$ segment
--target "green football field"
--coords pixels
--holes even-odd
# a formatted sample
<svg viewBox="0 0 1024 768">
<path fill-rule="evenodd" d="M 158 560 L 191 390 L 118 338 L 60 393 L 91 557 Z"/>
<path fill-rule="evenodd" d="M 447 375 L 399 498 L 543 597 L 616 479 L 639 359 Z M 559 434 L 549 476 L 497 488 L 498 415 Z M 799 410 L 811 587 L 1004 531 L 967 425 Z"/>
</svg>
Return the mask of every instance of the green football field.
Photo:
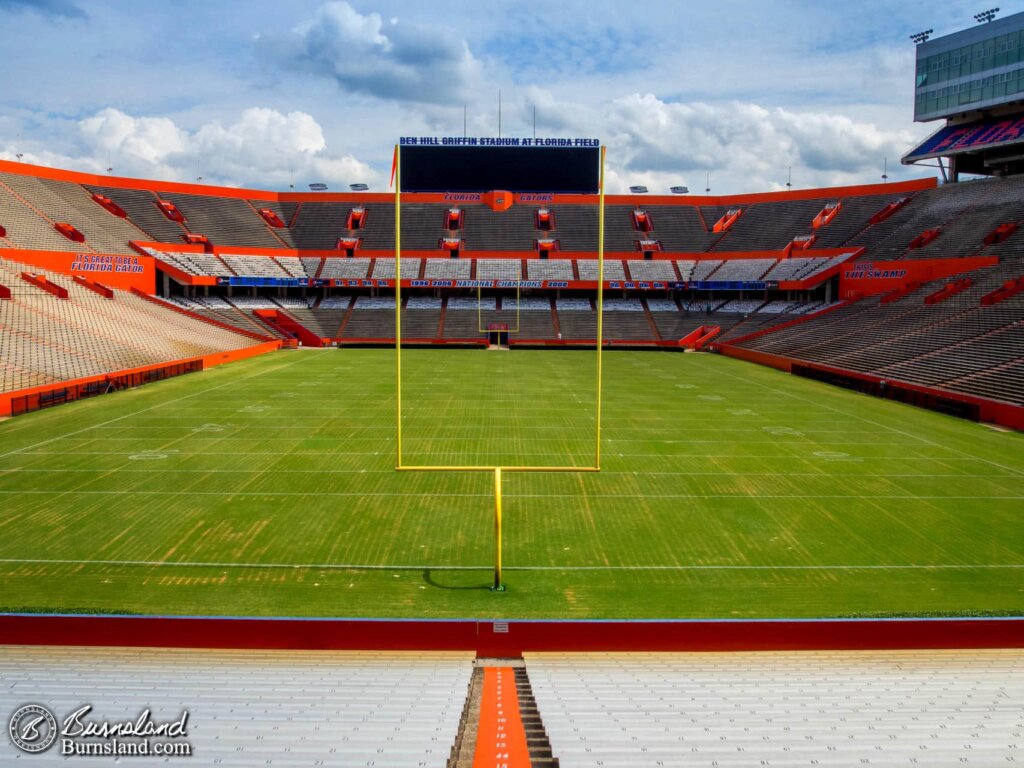
<svg viewBox="0 0 1024 768">
<path fill-rule="evenodd" d="M 601 473 L 513 474 L 504 479 L 504 594 L 489 591 L 493 558 L 493 476 L 487 473 L 395 472 L 394 351 L 345 349 L 282 352 L 0 422 L 0 610 L 207 615 L 552 618 L 778 617 L 1024 614 L 1024 436 L 837 389 L 717 355 L 613 351 L 605 354 Z M 403 352 L 403 443 L 406 464 L 587 464 L 593 461 L 595 353 L 582 351 L 429 350 Z"/>
</svg>

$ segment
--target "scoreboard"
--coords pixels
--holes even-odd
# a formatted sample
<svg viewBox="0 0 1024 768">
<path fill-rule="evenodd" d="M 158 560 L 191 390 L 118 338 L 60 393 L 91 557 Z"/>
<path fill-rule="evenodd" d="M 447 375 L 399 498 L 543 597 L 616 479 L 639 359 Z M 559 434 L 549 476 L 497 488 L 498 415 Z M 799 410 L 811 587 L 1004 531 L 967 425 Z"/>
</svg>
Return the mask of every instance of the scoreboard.
<svg viewBox="0 0 1024 768">
<path fill-rule="evenodd" d="M 502 190 L 517 193 L 559 193 L 594 194 L 598 193 L 600 170 L 600 147 L 486 146 L 402 145 L 401 150 L 401 192 L 484 192 Z"/>
<path fill-rule="evenodd" d="M 914 119 L 919 122 L 951 117 L 1021 102 L 1024 98 L 1024 13 L 1019 13 L 921 43 L 916 49 L 915 106 Z"/>
</svg>

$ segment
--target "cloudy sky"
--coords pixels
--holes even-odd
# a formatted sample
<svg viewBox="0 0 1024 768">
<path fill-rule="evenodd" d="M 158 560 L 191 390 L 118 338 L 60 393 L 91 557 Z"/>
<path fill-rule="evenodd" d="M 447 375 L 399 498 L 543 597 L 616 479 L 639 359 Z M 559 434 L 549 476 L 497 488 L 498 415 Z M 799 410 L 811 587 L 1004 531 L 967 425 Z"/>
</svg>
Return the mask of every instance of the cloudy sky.
<svg viewBox="0 0 1024 768">
<path fill-rule="evenodd" d="M 942 35 L 973 23 L 975 7 L 951 0 L 660 0 L 562 0 L 557 3 L 368 0 L 282 0 L 140 2 L 129 0 L 0 0 L 0 41 L 5 63 L 0 85 L 0 158 L 92 171 L 125 175 L 283 190 L 322 180 L 338 190 L 355 181 L 385 190 L 393 144 L 403 135 L 462 135 L 465 114 L 469 136 L 494 136 L 498 130 L 498 91 L 502 94 L 502 136 L 532 136 L 535 108 L 538 136 L 600 138 L 609 148 L 609 191 L 640 183 L 658 192 L 680 183 L 721 194 L 783 188 L 791 168 L 794 188 L 878 181 L 886 156 L 891 179 L 911 178 L 929 170 L 901 168 L 898 157 L 938 126 L 912 123 L 913 47 L 907 35 L 929 27 Z M 1002 15 L 1024 10 L 1024 0 L 1006 0 Z"/>
</svg>

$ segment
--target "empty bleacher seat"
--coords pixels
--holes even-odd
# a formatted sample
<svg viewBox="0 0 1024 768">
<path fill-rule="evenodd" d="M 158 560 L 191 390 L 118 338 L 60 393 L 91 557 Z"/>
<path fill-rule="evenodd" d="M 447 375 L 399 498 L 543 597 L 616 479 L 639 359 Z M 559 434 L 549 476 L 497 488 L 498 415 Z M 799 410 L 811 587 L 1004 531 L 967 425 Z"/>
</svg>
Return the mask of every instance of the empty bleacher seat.
<svg viewBox="0 0 1024 768">
<path fill-rule="evenodd" d="M 647 298 L 646 301 L 648 308 L 651 312 L 678 312 L 678 307 L 674 301 L 670 299 L 658 298 Z"/>
<path fill-rule="evenodd" d="M 367 278 L 371 260 L 367 258 L 337 258 L 329 257 L 324 260 L 320 275 L 320 279 L 363 279 Z M 391 267 L 390 277 L 394 278 L 393 260 L 389 260 Z"/>
<path fill-rule="evenodd" d="M 496 298 L 493 296 L 482 296 L 478 298 L 475 296 L 460 296 L 456 297 L 449 297 L 447 303 L 447 311 L 476 311 L 479 307 L 481 310 L 492 311 L 496 310 Z"/>
<path fill-rule="evenodd" d="M 677 280 L 676 272 L 671 261 L 667 260 L 646 260 L 634 259 L 627 262 L 628 269 L 633 280 L 650 281 L 673 281 Z"/>
<path fill-rule="evenodd" d="M 775 265 L 776 259 L 732 259 L 723 261 L 721 265 L 710 278 L 713 281 L 751 282 L 760 280 L 769 269 Z"/>
<path fill-rule="evenodd" d="M 144 709 L 151 710 L 154 723 L 176 720 L 188 709 L 188 741 L 195 757 L 156 760 L 160 764 L 185 765 L 200 759 L 204 765 L 242 766 L 271 765 L 277 766 L 326 765 L 444 768 L 458 732 L 473 669 L 472 653 L 426 653 L 99 648 L 0 646 L 0 676 L 6 683 L 0 691 L 0 705 L 6 713 L 23 704 L 23 687 L 46 692 L 45 703 L 61 716 L 80 707 L 87 692 L 93 711 L 90 716 L 118 722 L 134 721 Z"/>
<path fill-rule="evenodd" d="M 598 260 L 582 259 L 577 261 L 577 266 L 580 280 L 587 281 L 596 281 L 598 278 Z M 604 263 L 604 278 L 606 281 L 615 280 L 626 280 L 622 260 L 606 259 Z"/>
<path fill-rule="evenodd" d="M 1024 678 L 1024 655 L 1018 649 L 926 651 L 631 654 L 524 654 L 531 687 L 555 759 L 562 765 L 583 768 L 643 768 L 666 765 L 739 766 L 967 765 L 998 766 L 1015 756 Z"/>
<path fill-rule="evenodd" d="M 385 296 L 381 297 L 359 296 L 353 308 L 358 311 L 361 310 L 386 309 L 395 310 L 395 297 L 389 297 Z"/>
<path fill-rule="evenodd" d="M 441 308 L 442 301 L 440 298 L 428 296 L 410 296 L 405 305 L 406 309 L 429 310 L 436 310 Z"/>
<path fill-rule="evenodd" d="M 379 258 L 375 260 L 372 276 L 373 279 L 395 279 L 396 275 L 395 263 L 395 259 L 391 258 Z M 402 258 L 400 266 L 402 280 L 418 279 L 420 270 L 421 260 L 413 258 Z"/>
<path fill-rule="evenodd" d="M 113 299 L 109 300 L 75 283 L 70 277 L 47 272 L 43 276 L 68 291 L 67 300 L 56 300 L 49 294 L 27 285 L 16 278 L 26 266 L 0 259 L 0 283 L 15 286 L 11 298 L 0 303 L 0 359 L 5 362 L 0 374 L 0 389 L 11 390 L 39 384 L 81 378 L 251 346 L 256 343 L 253 339 L 168 309 L 128 292 L 115 290 Z"/>
<path fill-rule="evenodd" d="M 586 311 L 588 312 L 593 310 L 590 300 L 585 298 L 571 297 L 560 297 L 556 299 L 556 307 L 559 312 L 566 311 Z"/>
<path fill-rule="evenodd" d="M 498 259 L 476 259 L 476 279 L 505 280 L 522 280 L 522 262 L 518 260 Z"/>
<path fill-rule="evenodd" d="M 611 299 L 604 299 L 603 304 L 603 311 L 610 312 L 642 312 L 643 308 L 639 299 L 629 299 L 613 298 Z"/>
<path fill-rule="evenodd" d="M 545 280 L 568 281 L 575 279 L 571 261 L 566 259 L 555 259 L 551 260 L 541 259 L 531 259 L 526 261 L 529 280 Z"/>
<path fill-rule="evenodd" d="M 286 278 L 290 276 L 272 257 L 222 254 L 221 259 L 239 276 L 265 277 L 276 278 Z"/>
<path fill-rule="evenodd" d="M 425 264 L 424 279 L 470 279 L 472 270 L 472 261 L 468 259 L 427 259 Z"/>
</svg>

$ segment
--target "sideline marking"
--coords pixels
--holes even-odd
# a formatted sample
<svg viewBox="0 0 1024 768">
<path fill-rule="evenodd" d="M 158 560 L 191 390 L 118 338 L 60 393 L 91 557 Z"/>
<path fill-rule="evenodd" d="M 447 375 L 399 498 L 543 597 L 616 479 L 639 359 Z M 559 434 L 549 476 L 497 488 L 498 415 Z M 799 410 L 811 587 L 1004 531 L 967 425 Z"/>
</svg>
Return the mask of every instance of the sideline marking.
<svg viewBox="0 0 1024 768">
<path fill-rule="evenodd" d="M 1017 475 L 1024 476 L 1024 471 L 998 463 L 956 448 L 944 445 L 912 433 L 874 421 L 854 413 L 849 413 L 845 411 L 818 401 L 813 401 L 786 391 L 767 386 L 763 389 L 791 398 L 814 407 L 820 407 L 846 417 L 856 419 L 862 422 L 915 439 L 927 445 L 945 449 L 969 458 L 989 464 L 1011 472 Z M 724 375 L 742 382 L 745 380 L 725 370 Z"/>
<path fill-rule="evenodd" d="M 0 459 L 24 452 L 98 428 L 102 427 L 169 405 L 186 400 L 229 386 L 236 386 L 239 382 L 254 378 L 292 366 L 303 360 L 307 361 L 315 358 L 297 358 L 296 360 L 246 376 L 231 380 L 207 389 L 177 398 L 159 403 L 115 418 L 98 424 L 88 426 L 60 436 L 53 437 L 35 444 L 1 454 Z"/>
</svg>

